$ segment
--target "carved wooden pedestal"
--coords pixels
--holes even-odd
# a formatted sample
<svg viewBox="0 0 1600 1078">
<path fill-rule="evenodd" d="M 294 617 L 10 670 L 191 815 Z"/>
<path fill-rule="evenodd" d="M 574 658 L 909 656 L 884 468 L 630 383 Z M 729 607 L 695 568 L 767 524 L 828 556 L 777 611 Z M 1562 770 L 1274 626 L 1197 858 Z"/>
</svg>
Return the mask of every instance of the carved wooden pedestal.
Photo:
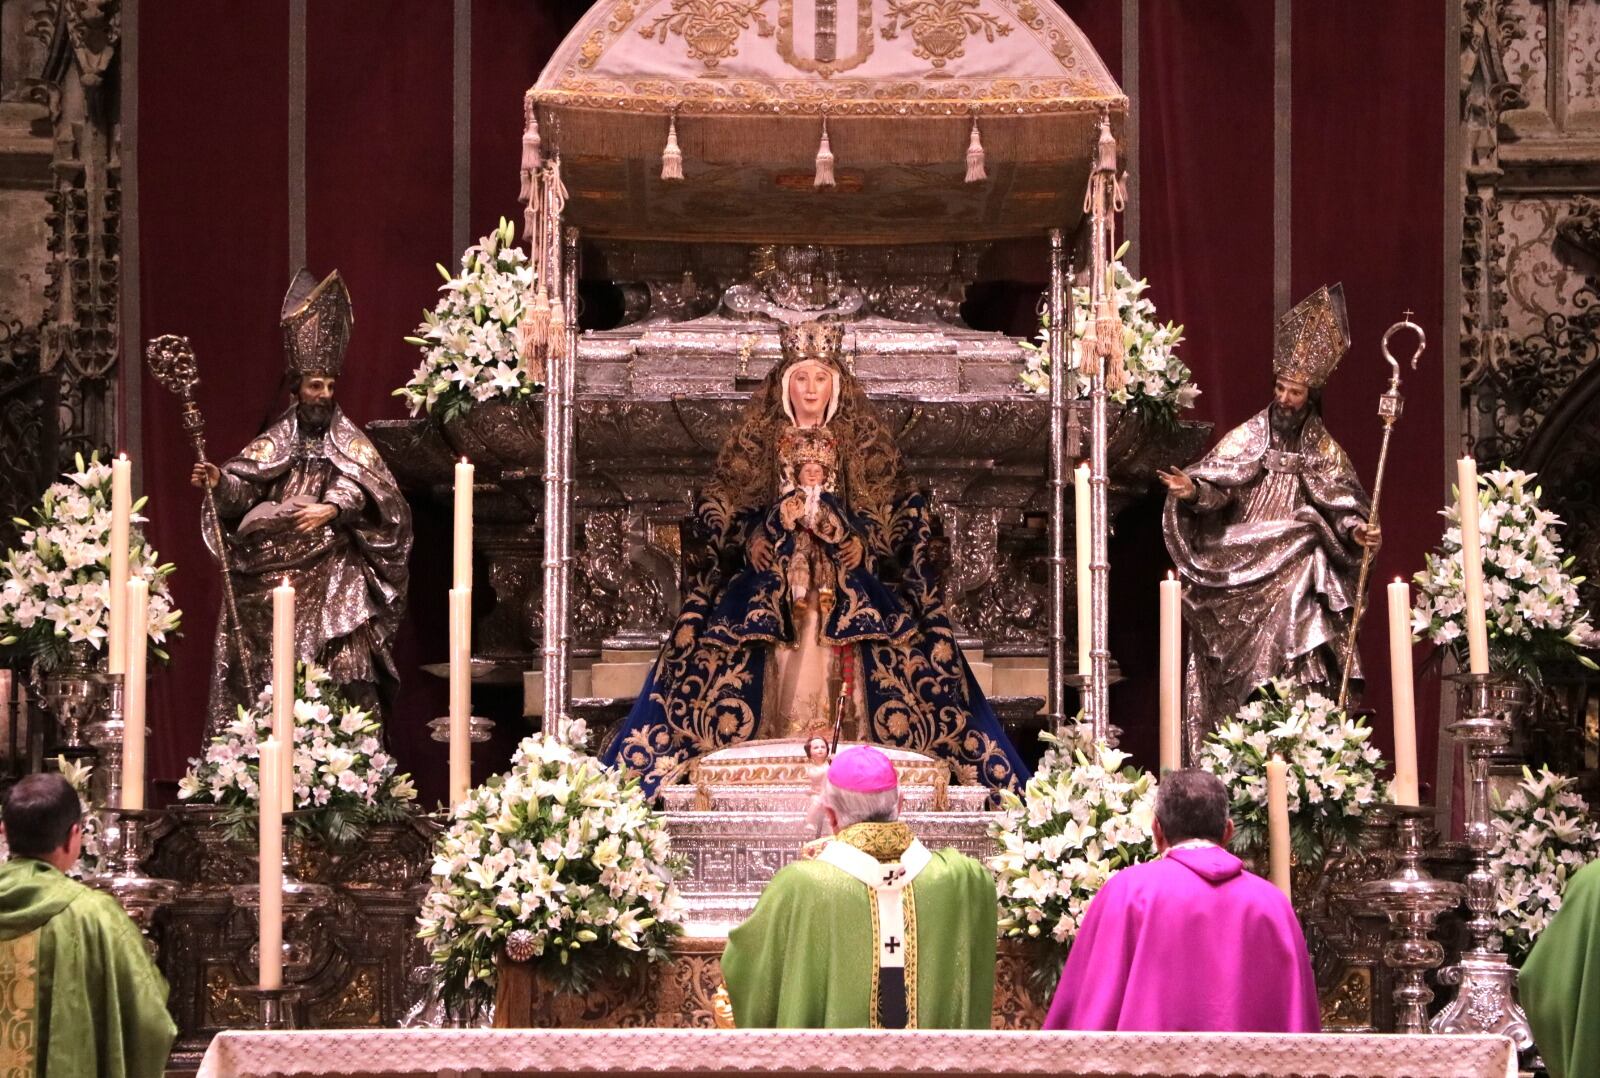
<svg viewBox="0 0 1600 1078">
<path fill-rule="evenodd" d="M 311 915 L 300 930 L 286 924 L 287 941 L 305 946 L 308 960 L 303 972 L 292 968 L 285 973 L 303 984 L 308 1023 L 312 1028 L 396 1026 L 426 985 L 412 984 L 411 971 L 428 960 L 415 937 L 415 920 L 428 879 L 434 823 L 419 817 L 405 823 L 375 827 L 349 849 L 333 850 L 313 842 L 294 841 L 290 846 L 293 869 L 300 878 L 332 887 L 336 898 L 331 908 Z M 180 1029 L 172 1065 L 196 1064 L 214 1035 L 224 1028 L 254 1028 L 259 1024 L 256 1008 L 234 988 L 255 983 L 257 925 L 252 912 L 234 907 L 231 888 L 257 879 L 254 849 L 228 840 L 213 810 L 182 810 L 173 812 L 174 825 L 158 842 L 148 865 L 153 874 L 179 882 L 181 891 L 157 921 L 161 967 L 171 987 L 169 1006 Z"/>
</svg>

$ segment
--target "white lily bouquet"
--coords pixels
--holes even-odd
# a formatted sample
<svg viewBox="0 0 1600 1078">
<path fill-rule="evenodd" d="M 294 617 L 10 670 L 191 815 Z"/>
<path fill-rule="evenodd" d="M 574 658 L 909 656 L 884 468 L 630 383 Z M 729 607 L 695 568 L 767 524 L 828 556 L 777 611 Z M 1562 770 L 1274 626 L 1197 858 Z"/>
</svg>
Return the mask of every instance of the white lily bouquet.
<svg viewBox="0 0 1600 1078">
<path fill-rule="evenodd" d="M 1493 840 L 1489 853 L 1490 869 L 1496 880 L 1495 903 L 1507 955 L 1519 968 L 1548 923 L 1561 906 L 1563 893 L 1570 875 L 1600 855 L 1600 828 L 1590 815 L 1588 803 L 1575 791 L 1576 779 L 1555 774 L 1542 767 L 1537 774 L 1524 767 L 1523 778 L 1509 794 L 1494 806 L 1491 821 Z"/>
<path fill-rule="evenodd" d="M 1155 857 L 1153 829 L 1156 786 L 1154 776 L 1128 764 L 1128 754 L 1081 737 L 1065 744 L 1046 734 L 1051 745 L 1020 797 L 1009 790 L 1002 793 L 1003 816 L 990 825 L 990 834 L 1000 849 L 987 863 L 996 876 L 1000 910 L 999 926 L 1003 937 L 1044 940 L 1053 943 L 1056 957 L 1071 945 L 1092 897 L 1118 869 Z"/>
<path fill-rule="evenodd" d="M 526 738 L 514 754 L 509 772 L 491 778 L 455 807 L 453 822 L 436 844 L 431 889 L 422 903 L 419 937 L 429 941 L 445 1002 L 454 1010 L 477 1010 L 494 1000 L 498 958 L 503 949 L 513 960 L 528 961 L 563 990 L 581 992 L 598 976 L 624 972 L 634 961 L 670 961 L 669 942 L 682 931 L 683 905 L 673 878 L 680 867 L 660 813 L 651 808 L 635 778 L 605 766 L 581 749 L 581 723 L 564 737 L 542 735 Z"/>
<path fill-rule="evenodd" d="M 1479 519 L 1483 560 L 1485 613 L 1492 667 L 1538 681 L 1540 661 L 1574 659 L 1591 669 L 1597 668 L 1593 660 L 1579 651 L 1594 630 L 1576 588 L 1585 578 L 1567 575 L 1574 559 L 1563 556 L 1556 529 L 1562 522 L 1552 513 L 1539 507 L 1541 492 L 1534 473 L 1502 468 L 1478 474 Z M 1426 567 L 1414 577 L 1419 595 L 1413 609 L 1413 633 L 1465 658 L 1465 589 L 1458 507 L 1454 501 L 1442 512 L 1448 523 L 1438 550 L 1426 556 Z"/>
<path fill-rule="evenodd" d="M 1285 761 L 1292 850 L 1302 863 L 1320 864 L 1326 849 L 1336 841 L 1353 838 L 1367 809 L 1387 797 L 1387 785 L 1377 776 L 1385 763 L 1371 741 L 1372 732 L 1364 721 L 1338 709 L 1334 701 L 1314 691 L 1300 696 L 1288 683 L 1274 683 L 1269 699 L 1252 700 L 1206 738 L 1199 766 L 1219 777 L 1228 789 L 1237 851 L 1264 852 L 1267 847 L 1266 763 L 1276 755 Z"/>
<path fill-rule="evenodd" d="M 399 774 L 396 760 L 382 748 L 380 724 L 370 713 L 349 703 L 333 685 L 327 672 L 313 664 L 297 663 L 297 696 L 294 708 L 294 809 L 315 811 L 294 822 L 334 845 L 347 845 L 359 839 L 367 827 L 404 818 L 417 795 L 408 775 Z M 236 718 L 209 743 L 202 757 L 193 760 L 179 784 L 179 798 L 190 803 L 219 805 L 230 810 L 224 820 L 242 834 L 255 827 L 261 742 L 272 734 L 272 687 L 268 685 L 252 709 L 239 708 Z"/>
<path fill-rule="evenodd" d="M 31 521 L 17 520 L 24 528 L 19 546 L 8 553 L 0 567 L 0 646 L 15 647 L 46 671 L 68 662 L 76 646 L 100 652 L 106 644 L 109 601 L 112 468 L 93 455 L 87 463 L 78 455 L 75 469 L 47 489 Z M 174 566 L 159 564 L 155 550 L 146 542 L 141 525 L 147 519 L 137 513 L 147 499 L 135 501 L 130 526 L 130 576 L 142 576 L 150 583 L 150 615 L 146 633 L 152 655 L 164 663 L 169 657 L 162 645 L 178 630 L 182 613 L 174 607 L 167 579 Z"/>
<path fill-rule="evenodd" d="M 67 874 L 77 879 L 91 878 L 99 873 L 104 855 L 101 816 L 92 799 L 92 765 L 78 763 L 58 754 L 54 761 L 57 770 L 79 797 L 82 835 L 80 858 Z"/>
<path fill-rule="evenodd" d="M 1150 286 L 1146 279 L 1135 279 L 1120 260 L 1129 247 L 1125 242 L 1118 250 L 1112 267 L 1116 306 L 1123 326 L 1127 385 L 1111 392 L 1109 399 L 1160 423 L 1175 423 L 1180 412 L 1193 407 L 1200 390 L 1192 383 L 1192 372 L 1175 354 L 1183 338 L 1183 326 L 1157 322 L 1155 305 L 1145 295 Z M 1065 390 L 1068 399 L 1088 397 L 1089 381 L 1070 360 L 1094 322 L 1088 287 L 1072 288 L 1074 313 L 1073 332 Z M 1037 345 L 1023 342 L 1028 352 L 1020 378 L 1027 391 L 1047 396 L 1050 391 L 1049 318 L 1047 310 L 1042 313 Z"/>
<path fill-rule="evenodd" d="M 491 400 L 525 400 L 542 391 L 542 372 L 530 371 L 521 359 L 521 322 L 527 295 L 535 277 L 527 251 L 516 244 L 514 224 L 503 217 L 497 228 L 463 253 L 457 277 L 440 264 L 443 295 L 406 342 L 422 349 L 423 359 L 408 383 L 393 393 L 406 399 L 414 416 L 423 410 L 443 422 L 461 416 L 475 404 Z"/>
</svg>

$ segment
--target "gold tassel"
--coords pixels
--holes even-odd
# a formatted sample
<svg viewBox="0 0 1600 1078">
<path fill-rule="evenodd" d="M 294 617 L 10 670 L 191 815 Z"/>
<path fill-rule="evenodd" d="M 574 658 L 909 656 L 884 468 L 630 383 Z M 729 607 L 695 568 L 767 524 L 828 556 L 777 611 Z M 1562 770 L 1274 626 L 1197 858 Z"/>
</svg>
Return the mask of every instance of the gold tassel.
<svg viewBox="0 0 1600 1078">
<path fill-rule="evenodd" d="M 987 179 L 985 150 L 982 144 L 977 117 L 973 116 L 969 145 L 967 152 L 967 169 L 965 183 L 981 182 Z"/>
<path fill-rule="evenodd" d="M 825 116 L 823 120 L 821 139 L 815 161 L 815 170 L 814 187 L 835 187 L 834 155 L 831 150 L 827 128 L 827 121 Z"/>
<path fill-rule="evenodd" d="M 675 113 L 669 121 L 669 132 L 662 156 L 661 180 L 666 181 L 680 181 L 684 179 L 683 166 L 683 156 L 677 139 L 676 126 L 676 118 Z"/>
<path fill-rule="evenodd" d="M 522 321 L 522 359 L 531 369 L 548 343 L 550 329 L 551 307 L 547 290 L 541 282 L 538 286 L 531 301 L 528 305 Z"/>
<path fill-rule="evenodd" d="M 1076 342 L 1077 352 L 1077 365 L 1080 376 L 1086 379 L 1092 377 L 1099 357 L 1094 336 L 1088 335 Z"/>
<path fill-rule="evenodd" d="M 1101 297 L 1097 306 L 1094 328 L 1095 346 L 1097 353 L 1106 359 L 1105 376 L 1108 391 L 1115 392 L 1126 383 L 1124 329 L 1112 296 L 1108 294 Z"/>
<path fill-rule="evenodd" d="M 559 296 L 551 298 L 550 303 L 547 354 L 551 361 L 566 358 L 568 339 L 565 309 Z"/>
</svg>

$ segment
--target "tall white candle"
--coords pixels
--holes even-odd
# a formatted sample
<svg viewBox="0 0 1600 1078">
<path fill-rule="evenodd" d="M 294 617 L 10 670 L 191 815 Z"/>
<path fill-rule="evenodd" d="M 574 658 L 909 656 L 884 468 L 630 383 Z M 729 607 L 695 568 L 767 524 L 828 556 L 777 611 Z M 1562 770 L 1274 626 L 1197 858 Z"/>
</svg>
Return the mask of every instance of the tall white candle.
<svg viewBox="0 0 1600 1078">
<path fill-rule="evenodd" d="M 1159 708 L 1160 726 L 1160 771 L 1165 772 L 1181 768 L 1181 617 L 1182 585 L 1171 572 L 1160 584 L 1160 623 L 1159 656 L 1160 696 Z"/>
<path fill-rule="evenodd" d="M 258 802 L 259 871 L 259 986 L 273 990 L 282 987 L 282 816 L 277 790 L 281 788 L 280 774 L 282 758 L 281 745 L 275 738 L 270 737 L 259 743 Z"/>
<path fill-rule="evenodd" d="M 122 808 L 138 810 L 145 808 L 146 706 L 149 600 L 149 584 L 143 576 L 137 576 L 127 582 L 126 624 L 127 642 L 124 701 Z"/>
<path fill-rule="evenodd" d="M 1412 655 L 1411 612 L 1409 588 L 1402 580 L 1396 579 L 1387 588 L 1389 624 L 1391 681 L 1395 762 L 1395 775 L 1392 785 L 1392 800 L 1395 804 L 1416 806 L 1419 799 Z"/>
<path fill-rule="evenodd" d="M 1290 834 L 1287 789 L 1287 766 L 1281 758 L 1274 756 L 1266 765 L 1268 808 L 1269 862 L 1271 882 L 1287 897 L 1291 897 L 1290 864 Z"/>
<path fill-rule="evenodd" d="M 1460 519 L 1461 548 L 1465 585 L 1465 605 L 1470 673 L 1488 674 L 1489 658 L 1484 599 L 1483 567 L 1479 521 L 1478 487 L 1475 460 L 1469 456 L 1458 459 L 1458 515 Z"/>
<path fill-rule="evenodd" d="M 473 498 L 474 466 L 464 457 L 455 467 L 453 552 L 454 556 L 452 589 L 470 589 L 472 585 L 472 571 L 471 566 L 473 527 Z"/>
<path fill-rule="evenodd" d="M 449 797 L 452 808 L 466 798 L 471 782 L 471 754 L 470 731 L 471 699 L 471 624 L 470 620 L 471 588 L 453 588 L 449 595 Z"/>
<path fill-rule="evenodd" d="M 1090 467 L 1086 462 L 1077 466 L 1074 472 L 1075 555 L 1077 612 L 1077 673 L 1085 678 L 1091 674 L 1092 608 L 1092 582 L 1090 560 L 1092 546 L 1091 533 L 1091 514 Z"/>
<path fill-rule="evenodd" d="M 109 576 L 107 642 L 107 670 L 114 675 L 126 672 L 127 633 L 126 611 L 129 564 L 131 512 L 131 463 L 125 455 L 120 455 L 112 461 L 112 507 L 109 546 Z"/>
<path fill-rule="evenodd" d="M 286 579 L 272 591 L 273 607 L 273 631 L 272 676 L 273 698 L 272 725 L 273 737 L 282 744 L 292 746 L 294 742 L 295 665 L 296 661 L 295 637 L 296 591 Z M 292 811 L 292 783 L 285 783 L 281 796 L 282 811 Z"/>
</svg>

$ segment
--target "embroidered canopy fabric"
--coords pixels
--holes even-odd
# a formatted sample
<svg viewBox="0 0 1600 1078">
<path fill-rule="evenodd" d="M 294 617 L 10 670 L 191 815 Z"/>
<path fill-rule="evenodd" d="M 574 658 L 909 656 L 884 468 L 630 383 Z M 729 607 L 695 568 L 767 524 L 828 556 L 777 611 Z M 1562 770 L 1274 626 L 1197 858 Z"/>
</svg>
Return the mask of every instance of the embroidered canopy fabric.
<svg viewBox="0 0 1600 1078">
<path fill-rule="evenodd" d="M 602 0 L 572 29 L 530 92 L 547 147 L 559 146 L 568 191 L 567 219 L 591 237 L 680 241 L 882 243 L 940 240 L 969 241 L 1031 236 L 1078 221 L 1100 112 L 1119 130 L 1128 102 L 1081 31 L 1050 0 Z M 683 181 L 661 180 L 661 158 L 673 117 L 683 157 Z M 815 164 L 825 119 L 835 166 L 835 186 L 815 188 Z M 984 151 L 986 179 L 966 183 L 974 119 Z"/>
</svg>

